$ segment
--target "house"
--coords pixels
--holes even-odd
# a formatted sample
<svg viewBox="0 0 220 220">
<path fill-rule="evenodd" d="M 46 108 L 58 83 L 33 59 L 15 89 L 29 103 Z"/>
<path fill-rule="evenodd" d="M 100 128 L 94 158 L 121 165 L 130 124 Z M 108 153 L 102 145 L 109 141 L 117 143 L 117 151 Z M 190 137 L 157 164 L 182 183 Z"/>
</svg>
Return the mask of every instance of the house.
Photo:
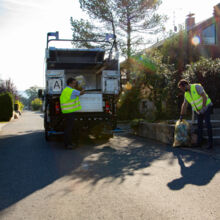
<svg viewBox="0 0 220 220">
<path fill-rule="evenodd" d="M 195 45 L 200 49 L 201 55 L 205 57 L 218 58 L 220 57 L 220 2 L 218 5 L 214 6 L 213 16 L 199 23 L 195 24 L 195 19 L 194 14 L 189 14 L 186 20 L 186 31 L 188 32 L 189 40 L 191 43 Z"/>
<path fill-rule="evenodd" d="M 191 13 L 187 16 L 185 23 L 185 29 L 187 32 L 188 37 L 188 41 L 198 48 L 201 54 L 201 56 L 203 56 L 207 58 L 220 58 L 220 2 L 218 5 L 214 6 L 213 11 L 213 16 L 203 21 L 196 24 L 195 21 L 195 15 Z M 166 41 L 168 39 L 164 39 L 154 44 L 150 47 L 145 50 L 149 51 L 154 48 L 161 48 Z"/>
<path fill-rule="evenodd" d="M 214 9 L 213 16 L 199 23 L 195 23 L 195 18 L 193 13 L 189 14 L 186 19 L 185 26 L 184 35 L 186 38 L 187 47 L 180 47 L 180 50 L 185 50 L 184 53 L 185 57 L 181 56 L 181 54 L 175 55 L 180 51 L 172 48 L 168 51 L 171 56 L 169 57 L 171 61 L 177 57 L 177 67 L 180 72 L 184 69 L 185 65 L 190 59 L 192 54 L 190 49 L 196 49 L 195 52 L 204 57 L 209 58 L 220 58 L 220 3 L 212 8 Z M 149 109 L 153 109 L 152 104 L 146 99 L 141 99 L 140 109 L 141 113 L 149 112 Z M 156 48 L 161 49 L 167 40 L 168 39 L 163 40 L 158 42 L 145 50 L 147 52 L 152 50 Z M 181 36 L 178 32 L 170 38 L 171 40 L 173 36 L 178 36 L 178 40 L 182 40 Z M 178 105 L 181 105 L 182 101 L 180 97 Z M 197 47 L 190 47 L 190 44 Z M 186 60 L 182 59 L 186 57 Z"/>
</svg>

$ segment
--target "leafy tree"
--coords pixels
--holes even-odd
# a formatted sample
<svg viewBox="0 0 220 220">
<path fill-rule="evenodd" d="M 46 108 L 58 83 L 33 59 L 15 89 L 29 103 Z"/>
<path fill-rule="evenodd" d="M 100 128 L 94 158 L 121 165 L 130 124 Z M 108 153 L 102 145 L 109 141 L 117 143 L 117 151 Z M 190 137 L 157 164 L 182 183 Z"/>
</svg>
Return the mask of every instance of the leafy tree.
<svg viewBox="0 0 220 220">
<path fill-rule="evenodd" d="M 17 89 L 15 85 L 11 79 L 10 78 L 7 80 L 0 80 L 0 93 L 3 92 L 8 92 L 10 93 L 16 98 L 18 95 Z"/>
<path fill-rule="evenodd" d="M 142 98 L 145 98 L 153 102 L 155 107 L 155 116 L 154 114 L 155 119 L 159 119 L 169 115 L 169 114 L 173 114 L 173 110 L 176 110 L 177 105 L 173 103 L 176 101 L 177 89 L 175 77 L 175 70 L 172 65 L 167 65 L 162 62 L 162 56 L 159 51 L 155 51 L 149 54 L 143 54 L 140 58 L 136 58 L 136 61 L 133 66 L 134 70 L 138 76 L 137 83 L 139 83 L 142 90 Z M 163 107 L 164 104 L 167 107 Z M 141 57 L 141 62 L 139 61 Z"/>
<path fill-rule="evenodd" d="M 33 86 L 33 87 L 28 88 L 30 89 L 25 90 L 26 95 L 27 93 L 28 99 L 28 104 L 30 105 L 33 100 L 38 97 L 38 87 L 37 86 Z"/>
<path fill-rule="evenodd" d="M 29 105 L 29 101 L 28 98 L 25 97 L 21 95 L 22 96 L 19 96 L 18 100 L 20 100 L 21 104 L 22 102 L 24 106 L 28 106 Z"/>
<path fill-rule="evenodd" d="M 86 41 L 89 39 L 93 39 L 95 41 L 103 40 L 103 38 L 106 37 L 102 34 L 100 34 L 101 32 L 100 30 L 89 22 L 85 20 L 82 19 L 78 20 L 73 20 L 71 17 L 71 23 L 73 34 L 73 39 L 78 40 L 80 40 L 80 42 L 74 42 L 74 46 L 78 48 L 82 47 L 87 48 L 93 48 L 97 46 L 95 45 L 97 44 Z M 101 44 L 98 46 L 106 48 L 108 45 L 105 44 Z"/>
<path fill-rule="evenodd" d="M 149 109 L 144 116 L 148 120 L 153 121 L 161 119 L 168 119 L 175 118 L 179 112 L 178 108 L 180 107 L 179 99 L 180 97 L 179 91 L 177 87 L 177 84 L 181 76 L 178 73 L 175 69 L 173 65 L 166 64 L 162 62 L 162 54 L 158 51 L 155 50 L 150 53 L 145 53 L 141 55 L 132 57 L 132 72 L 135 77 L 133 80 L 133 86 L 131 90 L 134 91 L 138 88 L 139 93 L 131 96 L 129 91 L 121 94 L 120 98 L 120 102 L 122 103 L 118 103 L 119 111 L 123 117 L 127 117 L 124 119 L 131 119 L 130 115 L 132 114 L 129 107 L 129 112 L 126 114 L 120 111 L 127 110 L 129 105 L 137 108 L 135 111 L 137 115 L 141 99 L 146 99 L 150 101 L 154 104 L 153 109 Z M 127 103 L 129 103 L 124 109 L 123 106 Z M 135 116 L 131 118 L 138 118 L 135 114 Z M 127 96 L 123 94 L 130 94 Z M 131 103 L 130 99 L 132 100 L 132 105 Z"/>
<path fill-rule="evenodd" d="M 91 38 L 96 40 L 104 37 L 105 34 L 110 32 L 115 36 L 117 36 L 117 47 L 119 47 L 121 51 L 123 56 L 127 59 L 128 63 L 128 72 L 127 77 L 129 80 L 130 76 L 129 72 L 130 70 L 130 62 L 129 58 L 141 48 L 140 46 L 148 42 L 147 38 L 143 38 L 145 34 L 154 34 L 161 30 L 161 25 L 166 18 L 155 13 L 161 3 L 160 0 L 104 0 L 79 0 L 81 9 L 89 15 L 91 22 L 82 19 L 80 20 L 73 20 L 71 17 L 71 22 L 73 33 L 73 39 L 85 40 Z M 92 47 L 92 45 L 87 43 L 78 43 L 77 46 L 81 45 L 82 46 Z"/>
</svg>

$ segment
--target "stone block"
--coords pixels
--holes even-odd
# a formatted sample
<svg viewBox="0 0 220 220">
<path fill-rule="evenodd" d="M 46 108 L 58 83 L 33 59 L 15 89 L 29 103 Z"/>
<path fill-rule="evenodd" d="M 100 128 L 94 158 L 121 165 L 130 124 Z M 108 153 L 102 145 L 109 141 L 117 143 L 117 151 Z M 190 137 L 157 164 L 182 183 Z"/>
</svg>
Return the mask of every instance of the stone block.
<svg viewBox="0 0 220 220">
<path fill-rule="evenodd" d="M 142 122 L 139 126 L 137 132 L 138 135 L 144 137 L 151 139 L 152 139 L 168 144 L 172 144 L 174 139 L 174 133 L 175 125 L 173 124 L 169 124 L 155 123 Z"/>
</svg>

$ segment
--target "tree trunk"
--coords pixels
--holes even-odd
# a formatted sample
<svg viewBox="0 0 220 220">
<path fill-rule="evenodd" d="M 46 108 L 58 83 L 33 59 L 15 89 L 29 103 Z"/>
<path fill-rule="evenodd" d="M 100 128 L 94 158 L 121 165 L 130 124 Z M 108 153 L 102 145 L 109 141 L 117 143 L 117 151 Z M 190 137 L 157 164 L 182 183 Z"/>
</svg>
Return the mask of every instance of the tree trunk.
<svg viewBox="0 0 220 220">
<path fill-rule="evenodd" d="M 131 80 L 130 79 L 131 65 L 130 65 L 131 49 L 131 29 L 130 16 L 129 11 L 127 6 L 127 81 Z"/>
</svg>

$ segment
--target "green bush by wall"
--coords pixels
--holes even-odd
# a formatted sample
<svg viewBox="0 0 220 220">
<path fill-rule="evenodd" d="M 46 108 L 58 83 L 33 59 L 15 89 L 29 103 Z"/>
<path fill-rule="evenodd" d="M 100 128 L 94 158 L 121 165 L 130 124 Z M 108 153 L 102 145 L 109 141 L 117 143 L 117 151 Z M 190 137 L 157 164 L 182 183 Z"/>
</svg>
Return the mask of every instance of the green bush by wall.
<svg viewBox="0 0 220 220">
<path fill-rule="evenodd" d="M 0 121 L 9 121 L 13 115 L 13 99 L 11 94 L 7 92 L 5 93 L 1 93 L 0 96 Z"/>
<path fill-rule="evenodd" d="M 139 89 L 136 87 L 132 87 L 132 89 L 130 90 L 125 90 L 120 96 L 120 98 L 117 106 L 118 112 L 117 110 L 118 119 L 121 120 L 131 120 L 135 118 L 139 118 L 142 116 L 139 111 L 140 93 L 140 89 Z"/>
</svg>

